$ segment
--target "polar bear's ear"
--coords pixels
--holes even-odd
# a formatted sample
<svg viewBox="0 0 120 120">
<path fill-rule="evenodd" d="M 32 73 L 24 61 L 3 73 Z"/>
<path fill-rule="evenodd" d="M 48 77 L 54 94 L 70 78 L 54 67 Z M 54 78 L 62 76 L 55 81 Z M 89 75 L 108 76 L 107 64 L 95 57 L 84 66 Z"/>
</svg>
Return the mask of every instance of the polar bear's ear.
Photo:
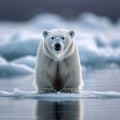
<svg viewBox="0 0 120 120">
<path fill-rule="evenodd" d="M 45 38 L 48 34 L 48 31 L 43 31 L 43 35 Z"/>
<path fill-rule="evenodd" d="M 75 33 L 74 31 L 70 31 L 69 33 L 71 37 L 74 37 Z"/>
</svg>

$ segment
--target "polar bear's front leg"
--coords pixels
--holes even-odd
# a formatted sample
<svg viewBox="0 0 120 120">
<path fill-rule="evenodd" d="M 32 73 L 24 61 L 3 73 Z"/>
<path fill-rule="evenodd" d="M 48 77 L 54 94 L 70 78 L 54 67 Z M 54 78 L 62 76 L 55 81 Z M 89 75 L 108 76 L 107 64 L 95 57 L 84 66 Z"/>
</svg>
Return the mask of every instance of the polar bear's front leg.
<svg viewBox="0 0 120 120">
<path fill-rule="evenodd" d="M 75 93 L 79 93 L 81 88 L 83 84 L 82 81 L 82 76 L 81 78 L 80 74 L 72 72 L 65 84 L 64 88 L 60 91 L 62 92 Z"/>
<path fill-rule="evenodd" d="M 36 70 L 35 84 L 37 89 L 37 93 L 44 93 L 55 92 L 55 90 L 52 86 L 52 85 L 48 79 L 45 73 L 37 71 Z"/>
</svg>

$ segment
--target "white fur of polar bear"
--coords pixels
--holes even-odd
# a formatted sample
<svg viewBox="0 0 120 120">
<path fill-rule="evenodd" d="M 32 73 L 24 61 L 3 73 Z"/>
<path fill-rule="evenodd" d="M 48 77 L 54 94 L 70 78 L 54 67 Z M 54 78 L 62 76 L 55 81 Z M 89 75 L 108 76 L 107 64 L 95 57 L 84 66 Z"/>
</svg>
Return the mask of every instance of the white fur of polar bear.
<svg viewBox="0 0 120 120">
<path fill-rule="evenodd" d="M 37 88 L 37 92 L 39 93 L 52 92 L 58 92 L 56 91 L 65 92 L 79 92 L 83 84 L 82 77 L 82 73 L 81 69 L 79 53 L 75 43 L 74 36 L 75 35 L 74 31 L 69 31 L 61 29 L 55 29 L 48 31 L 44 31 L 43 34 L 44 39 L 42 40 L 41 41 L 39 48 L 38 48 L 36 65 L 35 72 L 35 83 Z"/>
</svg>

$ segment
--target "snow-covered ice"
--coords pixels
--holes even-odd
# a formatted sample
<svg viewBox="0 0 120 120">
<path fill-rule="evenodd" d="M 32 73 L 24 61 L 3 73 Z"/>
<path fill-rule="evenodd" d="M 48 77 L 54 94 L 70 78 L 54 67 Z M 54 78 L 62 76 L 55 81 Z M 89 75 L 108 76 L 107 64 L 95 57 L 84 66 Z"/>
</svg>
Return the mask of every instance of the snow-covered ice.
<svg viewBox="0 0 120 120">
<path fill-rule="evenodd" d="M 19 89 L 15 88 L 12 92 L 4 91 L 1 90 L 0 93 L 0 97 L 12 98 L 14 99 L 18 98 L 16 99 L 22 99 L 20 98 L 25 99 L 25 98 L 32 99 L 43 99 L 49 101 L 64 100 L 70 100 L 68 101 L 74 100 L 72 101 L 82 99 L 92 98 L 101 99 L 120 98 L 120 92 L 110 91 L 103 92 L 95 91 L 85 91 L 85 90 L 80 92 L 79 94 L 73 93 L 60 93 L 62 92 L 54 93 L 49 93 L 41 94 L 37 94 L 36 90 L 32 91 L 23 91 Z"/>
</svg>

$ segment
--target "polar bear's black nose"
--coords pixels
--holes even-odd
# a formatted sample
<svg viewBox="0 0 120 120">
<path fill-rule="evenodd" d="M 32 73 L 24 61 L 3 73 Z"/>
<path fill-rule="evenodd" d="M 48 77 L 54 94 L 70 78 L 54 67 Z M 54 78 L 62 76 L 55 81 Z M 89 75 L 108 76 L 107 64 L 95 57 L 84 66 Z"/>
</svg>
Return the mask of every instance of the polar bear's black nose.
<svg viewBox="0 0 120 120">
<path fill-rule="evenodd" d="M 57 51 L 61 50 L 62 48 L 60 43 L 56 43 L 54 46 L 54 49 Z"/>
</svg>

